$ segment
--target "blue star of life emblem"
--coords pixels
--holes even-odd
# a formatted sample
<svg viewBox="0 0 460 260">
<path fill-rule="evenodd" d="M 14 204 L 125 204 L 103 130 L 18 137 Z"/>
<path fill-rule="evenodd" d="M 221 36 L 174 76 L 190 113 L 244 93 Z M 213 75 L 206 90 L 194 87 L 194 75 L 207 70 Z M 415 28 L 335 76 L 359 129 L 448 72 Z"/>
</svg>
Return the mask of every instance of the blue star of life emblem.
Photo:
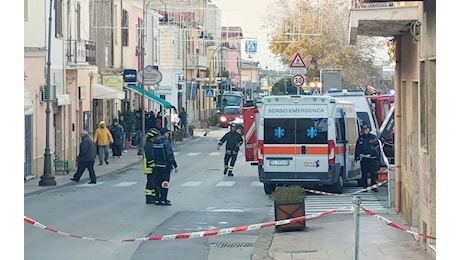
<svg viewBox="0 0 460 260">
<path fill-rule="evenodd" d="M 274 129 L 274 134 L 277 138 L 281 138 L 281 137 L 285 136 L 285 129 L 281 127 L 278 127 Z"/>
<path fill-rule="evenodd" d="M 316 129 L 312 127 L 311 126 L 308 130 L 307 128 L 306 135 L 311 138 L 315 138 L 317 135 L 317 129 Z"/>
</svg>

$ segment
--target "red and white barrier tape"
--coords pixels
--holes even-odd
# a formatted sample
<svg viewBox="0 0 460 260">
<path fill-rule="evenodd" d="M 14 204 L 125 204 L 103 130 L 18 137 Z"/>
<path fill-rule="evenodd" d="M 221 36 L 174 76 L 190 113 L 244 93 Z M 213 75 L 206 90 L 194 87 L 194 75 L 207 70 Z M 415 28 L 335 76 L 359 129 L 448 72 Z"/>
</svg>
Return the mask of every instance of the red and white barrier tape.
<svg viewBox="0 0 460 260">
<path fill-rule="evenodd" d="M 361 206 L 360 208 L 367 214 L 374 217 L 378 220 L 390 226 L 398 229 L 411 234 L 414 235 L 425 238 L 436 240 L 436 237 L 431 236 L 424 234 L 414 232 L 403 227 L 382 216 L 379 215 L 372 211 L 365 208 Z"/>
<path fill-rule="evenodd" d="M 268 222 L 236 227 L 195 232 L 153 236 L 141 238 L 133 238 L 118 240 L 113 240 L 107 239 L 86 237 L 84 236 L 72 234 L 60 231 L 56 229 L 42 224 L 28 217 L 24 216 L 24 220 L 25 222 L 34 226 L 57 234 L 85 240 L 89 240 L 107 242 L 125 242 L 169 240 L 188 239 L 224 235 L 234 233 L 244 232 L 254 230 L 288 224 L 298 222 L 332 214 L 338 212 L 341 208 L 337 209 L 333 209 L 322 212 L 294 218 L 276 221 Z"/>
<path fill-rule="evenodd" d="M 340 196 L 348 196 L 356 194 L 376 188 L 388 182 L 389 181 L 385 180 L 383 181 L 378 183 L 362 189 L 351 193 L 343 194 L 330 193 L 328 192 L 313 190 L 309 189 L 305 189 L 305 191 L 312 193 L 323 195 Z"/>
</svg>

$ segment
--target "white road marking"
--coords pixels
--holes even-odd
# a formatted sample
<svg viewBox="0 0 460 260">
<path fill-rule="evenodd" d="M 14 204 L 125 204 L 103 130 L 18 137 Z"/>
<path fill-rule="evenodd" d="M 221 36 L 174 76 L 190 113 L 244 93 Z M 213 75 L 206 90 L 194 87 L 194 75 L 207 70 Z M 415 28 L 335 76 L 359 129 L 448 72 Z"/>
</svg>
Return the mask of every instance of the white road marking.
<svg viewBox="0 0 460 260">
<path fill-rule="evenodd" d="M 197 186 L 201 184 L 203 182 L 199 181 L 189 181 L 184 183 L 180 186 Z"/>
<path fill-rule="evenodd" d="M 137 183 L 138 182 L 121 182 L 112 186 L 117 187 L 124 187 L 133 185 Z"/>
<path fill-rule="evenodd" d="M 217 156 L 223 154 L 220 152 L 212 152 L 207 155 L 211 156 Z"/>
<path fill-rule="evenodd" d="M 199 152 L 196 152 L 192 153 L 188 153 L 187 156 L 196 156 L 200 154 Z"/>
<path fill-rule="evenodd" d="M 261 182 L 256 181 L 254 182 L 253 182 L 249 185 L 252 186 L 259 186 L 257 187 L 262 186 L 263 186 L 263 183 Z"/>
<path fill-rule="evenodd" d="M 84 187 L 88 187 L 97 186 L 104 183 L 105 182 L 96 182 L 96 184 L 87 184 L 89 183 L 78 185 L 79 186 Z"/>
<path fill-rule="evenodd" d="M 222 181 L 218 183 L 217 182 L 216 186 L 233 186 L 235 183 L 235 181 Z"/>
</svg>

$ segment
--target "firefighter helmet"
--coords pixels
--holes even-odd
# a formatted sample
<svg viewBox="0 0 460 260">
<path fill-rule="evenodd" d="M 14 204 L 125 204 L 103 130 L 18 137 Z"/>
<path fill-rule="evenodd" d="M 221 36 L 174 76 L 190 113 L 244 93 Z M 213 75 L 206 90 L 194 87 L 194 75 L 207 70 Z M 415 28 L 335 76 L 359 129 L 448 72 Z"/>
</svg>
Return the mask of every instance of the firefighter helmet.
<svg viewBox="0 0 460 260">
<path fill-rule="evenodd" d="M 149 130 L 148 129 L 147 136 L 151 137 L 155 137 L 155 136 L 159 135 L 159 131 L 157 129 L 153 128 Z"/>
</svg>

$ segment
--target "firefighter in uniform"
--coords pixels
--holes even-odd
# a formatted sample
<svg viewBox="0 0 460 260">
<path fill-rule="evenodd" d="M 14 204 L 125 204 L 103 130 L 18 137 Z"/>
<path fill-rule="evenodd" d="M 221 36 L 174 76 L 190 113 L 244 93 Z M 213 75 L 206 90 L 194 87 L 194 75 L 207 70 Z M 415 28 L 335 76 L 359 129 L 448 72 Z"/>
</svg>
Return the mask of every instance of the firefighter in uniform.
<svg viewBox="0 0 460 260">
<path fill-rule="evenodd" d="M 143 150 L 144 150 L 143 159 L 144 173 L 147 177 L 147 181 L 145 190 L 146 204 L 154 204 L 156 200 L 156 192 L 154 180 L 154 174 L 155 160 L 153 147 L 153 143 L 155 139 L 159 134 L 158 130 L 152 127 L 146 134 L 147 138 Z"/>
<path fill-rule="evenodd" d="M 362 133 L 359 137 L 356 144 L 355 155 L 355 161 L 361 160 L 360 161 L 362 176 L 359 184 L 361 187 L 366 188 L 368 184 L 368 174 L 370 175 L 371 181 L 371 185 L 376 184 L 377 173 L 379 169 L 380 163 L 380 150 L 375 146 L 376 142 L 378 146 L 377 137 L 373 134 L 371 134 L 369 126 L 365 125 L 362 128 Z M 373 188 L 374 193 L 379 191 L 375 188 Z"/>
<path fill-rule="evenodd" d="M 155 167 L 154 169 L 155 183 L 157 194 L 157 198 L 155 204 L 164 206 L 168 206 L 172 205 L 170 200 L 167 199 L 169 188 L 170 174 L 173 169 L 176 173 L 178 170 L 173 151 L 172 146 L 169 140 L 170 130 L 166 128 L 160 128 L 160 135 L 156 138 L 154 142 L 153 147 L 155 158 Z"/>
<path fill-rule="evenodd" d="M 236 123 L 230 123 L 231 130 L 224 135 L 219 141 L 217 146 L 217 150 L 220 150 L 220 148 L 226 141 L 226 147 L 224 159 L 224 175 L 227 175 L 227 171 L 229 176 L 234 176 L 233 171 L 236 161 L 240 146 L 242 145 L 243 141 L 241 134 L 236 131 Z"/>
</svg>

